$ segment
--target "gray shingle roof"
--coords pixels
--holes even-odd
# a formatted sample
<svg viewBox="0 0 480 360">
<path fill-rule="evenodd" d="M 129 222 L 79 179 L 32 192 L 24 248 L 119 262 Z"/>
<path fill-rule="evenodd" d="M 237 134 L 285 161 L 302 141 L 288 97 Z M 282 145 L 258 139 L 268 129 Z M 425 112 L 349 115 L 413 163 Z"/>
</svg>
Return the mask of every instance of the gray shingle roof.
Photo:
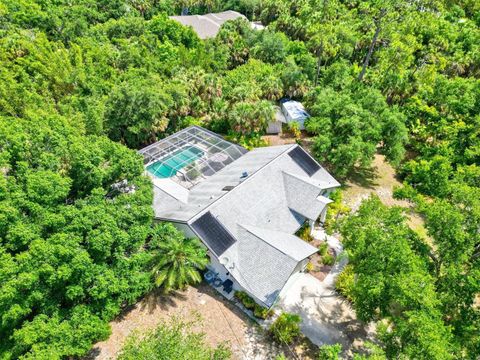
<svg viewBox="0 0 480 360">
<path fill-rule="evenodd" d="M 300 261 L 315 253 L 317 249 L 293 235 L 246 225 L 238 225 L 236 234 L 238 239 L 236 246 L 226 254 L 234 266 L 229 270 L 234 278 L 248 291 L 267 306 L 272 306 L 280 292 L 294 271 Z"/>
<path fill-rule="evenodd" d="M 166 187 L 154 189 L 154 202 L 155 214 L 158 219 L 184 222 L 191 224 L 208 211 L 236 240 L 219 258 L 228 259 L 230 273 L 243 287 L 258 299 L 268 306 L 272 304 L 300 261 L 314 253 L 316 249 L 293 235 L 301 225 L 305 218 L 316 219 L 327 205 L 330 200 L 322 196 L 322 190 L 338 187 L 339 183 L 322 167 L 311 176 L 287 154 L 299 146 L 295 144 L 258 148 L 246 153 L 216 173 L 187 190 L 187 194 L 180 199 L 171 196 L 165 191 Z M 247 173 L 247 177 L 242 177 L 242 173 Z"/>
<path fill-rule="evenodd" d="M 320 213 L 324 208 L 326 204 L 317 199 L 323 188 L 308 179 L 306 181 L 303 176 L 293 175 L 283 171 L 283 177 L 288 207 L 305 217 L 309 219 L 316 219 Z"/>
<path fill-rule="evenodd" d="M 240 284 L 248 291 L 267 306 L 271 306 L 274 302 L 285 284 L 293 272 L 298 262 L 283 253 L 257 237 L 245 229 L 239 226 L 238 235 L 237 258 L 236 266 L 230 272 Z"/>
<path fill-rule="evenodd" d="M 241 228 L 242 227 L 258 238 L 262 240 L 297 262 L 301 261 L 314 254 L 318 251 L 318 249 L 294 235 L 282 232 L 276 231 L 240 224 Z"/>
<path fill-rule="evenodd" d="M 229 193 L 229 192 L 221 190 L 228 186 L 233 186 L 235 192 L 238 185 L 244 182 L 241 178 L 243 171 L 248 173 L 250 177 L 271 161 L 279 156 L 290 148 L 290 144 L 285 146 L 269 147 L 253 150 L 245 154 L 214 175 L 206 179 L 188 190 L 187 202 L 176 199 L 170 195 L 156 187 L 154 189 L 154 209 L 156 218 L 167 220 L 187 221 L 198 214 L 208 206 Z"/>
<path fill-rule="evenodd" d="M 233 20 L 237 18 L 242 18 L 246 19 L 245 16 L 237 12 L 229 10 L 224 12 L 201 15 L 170 16 L 170 18 L 181 23 L 183 25 L 187 26 L 191 26 L 201 39 L 211 38 L 216 36 L 222 24 L 229 20 Z"/>
</svg>

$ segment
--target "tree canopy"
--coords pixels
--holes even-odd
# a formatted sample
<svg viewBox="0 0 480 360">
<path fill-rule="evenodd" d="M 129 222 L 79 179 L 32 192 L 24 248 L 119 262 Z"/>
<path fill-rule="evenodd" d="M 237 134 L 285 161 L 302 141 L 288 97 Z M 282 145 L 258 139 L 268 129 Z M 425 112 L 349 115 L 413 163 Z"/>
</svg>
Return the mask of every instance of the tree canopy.
<svg viewBox="0 0 480 360">
<path fill-rule="evenodd" d="M 152 192 L 148 180 L 144 178 L 142 162 L 136 153 L 102 136 L 85 136 L 62 116 L 39 113 L 32 117 L 24 118 L 0 117 L 0 154 L 2 174 L 0 186 L 0 277 L 1 351 L 3 357 L 54 358 L 84 354 L 95 340 L 107 337 L 110 330 L 106 321 L 118 313 L 122 305 L 133 302 L 150 287 L 150 275 L 145 266 L 150 257 L 142 249 L 150 229 L 152 211 L 150 207 Z M 113 187 L 120 181 L 126 181 L 128 190 Z"/>
<path fill-rule="evenodd" d="M 128 338 L 126 343 L 119 355 L 119 360 L 156 359 L 162 360 L 181 359 L 210 360 L 227 360 L 231 358 L 231 351 L 223 344 L 215 348 L 210 348 L 206 343 L 203 333 L 194 332 L 192 328 L 199 321 L 185 321 L 179 318 L 174 318 L 167 322 L 162 322 L 154 331 L 150 331 L 146 334 L 134 334 Z"/>
<path fill-rule="evenodd" d="M 0 358 L 63 358 L 85 355 L 92 343 L 109 335 L 107 321 L 153 286 L 152 259 L 164 250 L 151 244 L 160 230 L 152 230 L 151 184 L 143 175 L 143 162 L 135 150 L 191 124 L 199 124 L 250 146 L 259 145 L 280 98 L 302 100 L 311 116 L 306 125 L 314 156 L 341 180 L 370 168 L 374 153 L 381 152 L 396 168 L 407 186 L 397 195 L 410 199 L 424 218 L 433 245 L 408 230 L 398 209 L 386 209 L 372 199 L 345 226 L 346 245 L 352 253 L 353 272 L 357 278 L 353 299 L 361 317 L 386 322 L 383 351 L 390 357 L 429 358 L 478 358 L 479 231 L 480 143 L 480 6 L 478 1 L 312 0 L 93 1 L 3 0 L 0 4 L 0 339 Z M 266 30 L 254 30 L 244 18 L 224 23 L 215 39 L 200 40 L 193 30 L 168 18 L 181 13 L 199 14 L 234 9 L 266 26 Z"/>
<path fill-rule="evenodd" d="M 402 208 L 388 208 L 375 197 L 364 202 L 357 213 L 344 222 L 341 230 L 354 274 L 344 291 L 349 295 L 360 318 L 366 321 L 374 320 L 381 321 L 379 336 L 385 344 L 387 357 L 392 358 L 400 356 L 418 359 L 432 359 L 469 358 L 478 354 L 478 330 L 480 314 L 475 302 L 479 290 L 478 241 L 478 226 L 472 235 L 465 227 L 468 221 L 479 222 L 472 218 L 469 210 L 463 210 L 441 200 L 431 203 L 424 203 L 417 199 L 420 212 L 425 215 L 428 233 L 430 240 L 421 237 L 408 227 Z"/>
</svg>

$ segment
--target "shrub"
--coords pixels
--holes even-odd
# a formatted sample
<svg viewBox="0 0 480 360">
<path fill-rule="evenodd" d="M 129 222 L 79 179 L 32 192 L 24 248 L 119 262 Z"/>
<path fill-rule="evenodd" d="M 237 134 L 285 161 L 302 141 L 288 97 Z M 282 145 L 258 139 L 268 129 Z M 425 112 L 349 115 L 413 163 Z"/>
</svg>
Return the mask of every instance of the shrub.
<svg viewBox="0 0 480 360">
<path fill-rule="evenodd" d="M 252 310 L 255 317 L 262 319 L 266 319 L 273 315 L 273 311 L 256 303 L 246 292 L 242 291 L 236 291 L 234 295 L 245 307 L 246 308 Z"/>
<path fill-rule="evenodd" d="M 328 196 L 333 202 L 329 204 L 327 214 L 324 225 L 326 232 L 331 235 L 338 228 L 337 219 L 342 216 L 347 214 L 350 212 L 350 208 L 342 203 L 343 196 L 341 190 L 337 189 Z"/>
<path fill-rule="evenodd" d="M 234 133 L 229 133 L 225 138 L 230 141 L 234 142 L 240 145 L 248 150 L 251 150 L 255 148 L 268 146 L 269 145 L 267 141 L 262 138 L 260 134 L 241 135 Z"/>
<path fill-rule="evenodd" d="M 266 319 L 272 316 L 273 314 L 273 310 L 261 306 L 257 304 L 255 304 L 253 314 L 254 312 L 254 316 L 261 319 Z"/>
<path fill-rule="evenodd" d="M 312 262 L 308 262 L 306 266 L 306 271 L 309 272 L 313 271 L 314 269 L 314 264 Z"/>
<path fill-rule="evenodd" d="M 149 331 L 141 336 L 138 334 L 134 334 L 129 337 L 118 358 L 122 360 L 141 359 L 174 359 L 219 360 L 226 360 L 231 358 L 231 351 L 224 343 L 215 348 L 208 347 L 203 333 L 195 333 L 192 328 L 198 323 L 194 322 L 185 322 L 178 318 L 174 318 L 168 322 L 163 322 L 154 330 Z"/>
<path fill-rule="evenodd" d="M 342 348 L 340 344 L 336 344 L 332 345 L 324 345 L 319 348 L 318 359 L 319 360 L 338 360 L 340 354 L 342 350 Z"/>
<path fill-rule="evenodd" d="M 293 121 L 288 123 L 288 130 L 292 136 L 293 136 L 297 139 L 300 138 L 301 135 L 300 126 L 298 122 Z"/>
<path fill-rule="evenodd" d="M 270 328 L 269 332 L 275 340 L 281 343 L 285 343 L 290 344 L 300 335 L 300 329 L 299 325 L 301 321 L 301 317 L 295 314 L 286 313 L 282 313 L 273 323 Z"/>
<path fill-rule="evenodd" d="M 235 297 L 248 309 L 254 309 L 255 305 L 257 305 L 256 303 L 246 292 L 242 291 L 236 291 L 235 293 Z"/>
<path fill-rule="evenodd" d="M 353 297 L 354 277 L 353 266 L 349 264 L 350 265 L 346 265 L 342 272 L 338 276 L 335 284 L 337 291 L 350 301 L 353 302 Z"/>
<path fill-rule="evenodd" d="M 310 227 L 308 223 L 309 222 L 305 222 L 296 233 L 296 235 L 305 241 L 310 242 L 314 240 L 313 236 L 311 236 L 310 231 L 311 228 Z"/>
<path fill-rule="evenodd" d="M 320 245 L 318 248 L 318 252 L 321 256 L 325 256 L 327 253 L 328 248 L 328 244 L 325 242 L 321 244 Z"/>
<path fill-rule="evenodd" d="M 327 253 L 322 257 L 322 261 L 324 265 L 330 266 L 334 264 L 335 263 L 335 259 L 332 255 Z"/>
</svg>

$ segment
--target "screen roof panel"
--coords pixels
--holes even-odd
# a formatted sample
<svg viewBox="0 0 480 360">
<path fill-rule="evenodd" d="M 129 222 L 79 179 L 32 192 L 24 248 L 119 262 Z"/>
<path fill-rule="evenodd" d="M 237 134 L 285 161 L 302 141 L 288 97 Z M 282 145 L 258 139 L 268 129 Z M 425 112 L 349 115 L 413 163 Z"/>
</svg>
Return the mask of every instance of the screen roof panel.
<svg viewBox="0 0 480 360">
<path fill-rule="evenodd" d="M 186 188 L 190 188 L 207 177 L 214 174 L 247 152 L 245 149 L 240 146 L 227 141 L 220 136 L 203 128 L 195 126 L 191 126 L 153 144 L 139 151 L 144 157 L 144 163 L 148 172 L 153 176 L 159 178 L 169 178 Z"/>
</svg>

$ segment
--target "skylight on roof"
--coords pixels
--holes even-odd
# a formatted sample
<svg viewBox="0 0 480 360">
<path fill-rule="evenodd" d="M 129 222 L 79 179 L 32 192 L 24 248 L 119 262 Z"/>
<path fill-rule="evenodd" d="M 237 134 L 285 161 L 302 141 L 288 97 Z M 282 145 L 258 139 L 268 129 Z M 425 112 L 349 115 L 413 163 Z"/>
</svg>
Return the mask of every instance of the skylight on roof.
<svg viewBox="0 0 480 360">
<path fill-rule="evenodd" d="M 228 142 L 218 135 L 207 130 L 196 126 L 192 126 L 174 134 L 147 147 L 139 151 L 144 157 L 144 162 L 147 172 L 155 179 L 170 179 L 188 189 L 200 182 L 204 179 L 214 174 L 243 155 L 247 151 L 238 145 Z"/>
</svg>

